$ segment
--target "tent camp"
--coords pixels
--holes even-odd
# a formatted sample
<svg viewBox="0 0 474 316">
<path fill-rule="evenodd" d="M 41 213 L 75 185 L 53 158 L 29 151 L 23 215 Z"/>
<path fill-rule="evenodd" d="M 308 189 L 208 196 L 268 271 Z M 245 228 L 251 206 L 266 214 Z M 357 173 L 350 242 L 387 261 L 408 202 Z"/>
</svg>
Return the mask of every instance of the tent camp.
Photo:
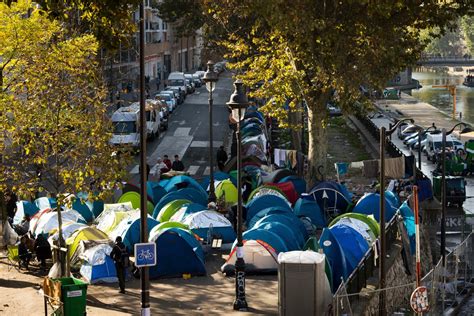
<svg viewBox="0 0 474 316">
<path fill-rule="evenodd" d="M 117 202 L 120 203 L 131 202 L 133 208 L 135 209 L 139 209 L 140 207 L 140 194 L 136 192 L 131 191 L 123 194 L 122 195 Z M 152 213 L 154 209 L 154 204 L 149 201 L 147 201 L 147 210 L 149 214 L 153 214 Z"/>
<path fill-rule="evenodd" d="M 345 186 L 333 181 L 325 181 L 321 182 L 311 189 L 309 193 L 305 193 L 300 196 L 304 199 L 313 200 L 317 202 L 321 210 L 331 213 L 336 214 L 347 212 L 351 206 L 351 202 L 352 196 L 345 187 Z"/>
<path fill-rule="evenodd" d="M 170 219 L 170 221 L 179 222 L 183 222 L 184 219 L 189 215 L 207 209 L 207 207 L 203 205 L 195 203 L 191 203 L 189 204 L 185 204 L 180 207 L 173 215 Z"/>
<path fill-rule="evenodd" d="M 345 256 L 344 251 L 337 239 L 331 230 L 327 228 L 324 228 L 321 236 L 319 242 L 320 247 L 323 249 L 324 253 L 327 257 L 329 262 L 330 262 L 333 280 L 332 281 L 332 287 L 333 291 L 337 290 L 341 281 L 342 277 L 345 281 L 349 275 Z"/>
<path fill-rule="evenodd" d="M 325 215 L 321 210 L 319 206 L 316 201 L 303 199 L 299 198 L 296 202 L 294 206 L 294 214 L 299 217 L 305 217 L 310 219 L 312 224 L 313 225 L 318 228 L 323 228 L 327 226 Z"/>
<path fill-rule="evenodd" d="M 365 193 L 359 200 L 352 211 L 354 213 L 359 213 L 369 215 L 373 215 L 377 222 L 380 218 L 380 195 L 377 193 Z M 389 198 L 385 196 L 385 220 L 386 222 L 390 221 L 395 214 L 397 209 L 392 205 Z"/>
<path fill-rule="evenodd" d="M 278 207 L 268 207 L 263 209 L 253 216 L 252 217 L 247 223 L 247 227 L 249 228 L 254 227 L 257 222 L 261 219 L 268 215 L 276 214 L 281 215 L 279 214 L 292 217 L 296 217 L 292 212 L 291 210 L 277 206 Z"/>
<path fill-rule="evenodd" d="M 200 244 L 190 232 L 179 228 L 167 228 L 157 231 L 153 234 L 150 234 L 149 241 L 156 243 L 157 253 L 157 264 L 149 269 L 150 278 L 175 277 L 182 277 L 183 274 L 190 274 L 194 276 L 206 274 L 204 259 L 204 254 Z"/>
<path fill-rule="evenodd" d="M 346 259 L 347 271 L 349 276 L 357 266 L 369 248 L 367 241 L 363 237 L 363 236 L 350 226 L 343 224 L 338 224 L 340 225 L 335 225 L 330 228 L 331 232 L 335 236 L 344 252 L 344 255 Z"/>
<path fill-rule="evenodd" d="M 164 205 L 161 209 L 155 208 L 154 212 L 153 213 L 153 217 L 157 219 L 160 223 L 161 222 L 169 221 L 172 216 L 184 205 L 192 203 L 190 200 L 186 199 L 176 199 L 171 201 Z M 161 203 L 156 206 L 158 207 Z"/>
<path fill-rule="evenodd" d="M 267 195 L 263 195 L 255 197 L 248 202 L 246 206 L 247 210 L 246 219 L 248 223 L 257 213 L 266 208 L 270 207 L 278 207 L 282 210 L 287 210 L 291 212 L 292 210 L 290 203 L 285 198 L 278 195 L 269 194 Z"/>
<path fill-rule="evenodd" d="M 48 235 L 52 231 L 58 228 L 58 215 L 56 211 L 52 211 L 44 214 L 40 217 L 38 221 L 34 230 L 34 236 L 38 236 L 40 234 L 44 234 Z M 62 211 L 61 216 L 63 225 L 66 225 L 66 223 L 86 223 L 82 216 L 76 211 L 72 210 Z"/>
<path fill-rule="evenodd" d="M 118 282 L 115 265 L 113 259 L 109 256 L 112 249 L 111 245 L 106 244 L 99 244 L 86 250 L 85 250 L 81 256 L 83 261 L 80 271 L 81 274 L 88 283 L 93 284 L 104 282 L 107 283 L 113 283 Z"/>
<path fill-rule="evenodd" d="M 89 240 L 98 241 L 104 241 L 111 242 L 109 238 L 105 233 L 98 229 L 93 227 L 88 227 L 83 229 L 75 231 L 67 240 L 66 238 L 66 244 L 69 245 L 69 253 L 68 251 L 69 258 L 72 258 L 76 253 L 81 242 L 82 241 L 91 241 Z"/>
<path fill-rule="evenodd" d="M 202 239 L 207 240 L 208 236 L 221 238 L 223 244 L 232 243 L 236 239 L 236 235 L 231 223 L 228 219 L 221 214 L 217 212 L 210 210 L 204 210 L 191 214 L 183 219 L 183 224 L 187 225 L 190 229 Z"/>
<path fill-rule="evenodd" d="M 302 178 L 299 177 L 295 175 L 291 175 L 283 178 L 276 182 L 281 183 L 282 183 L 291 181 L 293 184 L 298 194 L 299 197 L 301 194 L 306 192 L 306 181 Z"/>
<path fill-rule="evenodd" d="M 266 185 L 273 186 L 274 186 L 281 190 L 287 199 L 292 205 L 296 202 L 299 197 L 299 195 L 296 190 L 293 184 L 293 182 L 289 181 L 288 182 L 270 183 Z"/>
<path fill-rule="evenodd" d="M 135 213 L 120 222 L 118 226 L 117 226 L 109 233 L 109 237 L 114 241 L 117 236 L 121 236 L 123 242 L 127 248 L 127 250 L 130 254 L 134 254 L 134 245 L 140 242 L 140 212 L 133 212 Z M 157 225 L 160 223 L 149 215 L 148 214 L 147 221 L 147 227 L 148 233 Z"/>
<path fill-rule="evenodd" d="M 15 225 L 20 223 L 23 219 L 25 215 L 27 215 L 31 218 L 32 217 L 37 213 L 39 212 L 39 208 L 33 203 L 32 203 L 28 201 L 22 200 L 16 202 L 16 207 L 17 209 L 13 219 L 13 224 Z"/>
</svg>

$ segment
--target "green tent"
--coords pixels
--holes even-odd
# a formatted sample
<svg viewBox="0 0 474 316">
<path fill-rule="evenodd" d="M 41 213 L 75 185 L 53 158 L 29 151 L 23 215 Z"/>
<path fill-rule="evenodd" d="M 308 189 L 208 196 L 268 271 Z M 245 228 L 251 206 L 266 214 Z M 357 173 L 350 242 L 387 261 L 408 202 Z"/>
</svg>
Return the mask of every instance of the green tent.
<svg viewBox="0 0 474 316">
<path fill-rule="evenodd" d="M 119 203 L 131 202 L 133 208 L 136 209 L 140 209 L 140 194 L 136 192 L 130 191 L 125 193 L 119 198 L 120 199 L 116 202 Z M 153 213 L 154 207 L 153 203 L 147 200 L 147 210 L 150 215 Z"/>
<path fill-rule="evenodd" d="M 331 221 L 328 227 L 330 227 L 334 225 L 342 218 L 350 217 L 351 218 L 357 219 L 367 224 L 375 236 L 376 237 L 378 237 L 380 233 L 379 226 L 379 225 L 376 220 L 372 217 L 368 216 L 364 214 L 356 213 L 346 213 L 340 215 Z"/>
<path fill-rule="evenodd" d="M 153 236 L 158 233 L 158 231 L 168 228 L 180 228 L 185 230 L 191 232 L 188 226 L 182 223 L 178 222 L 167 221 L 159 224 L 152 229 L 149 234 L 149 236 Z"/>
<path fill-rule="evenodd" d="M 232 182 L 231 180 L 227 179 L 218 183 L 218 184 L 215 189 L 215 194 L 217 199 L 224 199 L 225 203 L 228 204 L 233 205 L 237 203 L 238 197 L 238 192 L 236 187 Z"/>
<path fill-rule="evenodd" d="M 161 223 L 168 221 L 169 221 L 172 216 L 185 204 L 192 203 L 190 200 L 184 199 L 180 199 L 167 203 L 159 212 L 157 218 L 157 220 Z"/>
</svg>

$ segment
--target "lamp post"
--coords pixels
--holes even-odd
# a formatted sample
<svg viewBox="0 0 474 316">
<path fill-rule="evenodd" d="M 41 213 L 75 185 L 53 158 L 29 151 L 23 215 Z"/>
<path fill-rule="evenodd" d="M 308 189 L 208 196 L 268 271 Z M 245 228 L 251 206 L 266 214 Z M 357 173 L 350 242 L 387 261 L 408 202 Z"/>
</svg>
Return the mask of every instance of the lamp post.
<svg viewBox="0 0 474 316">
<path fill-rule="evenodd" d="M 246 311 L 248 307 L 245 294 L 245 264 L 243 256 L 242 226 L 243 222 L 242 215 L 242 202 L 241 179 L 241 142 L 240 123 L 244 116 L 249 103 L 241 80 L 236 80 L 234 83 L 235 90 L 231 96 L 229 102 L 226 103 L 232 112 L 231 117 L 237 124 L 236 132 L 237 148 L 237 188 L 238 195 L 237 216 L 237 247 L 236 252 L 237 258 L 235 266 L 235 285 L 236 289 L 235 298 L 233 305 L 234 310 L 242 311 Z"/>
<path fill-rule="evenodd" d="M 422 136 L 426 134 L 431 128 L 434 128 L 435 131 L 437 129 L 434 122 L 433 121 L 432 126 L 431 126 L 427 128 L 423 131 L 419 131 L 418 134 L 418 168 L 421 172 L 421 146 Z"/>
<path fill-rule="evenodd" d="M 379 178 L 380 186 L 380 220 L 380 249 L 379 282 L 379 315 L 383 316 L 386 314 L 385 303 L 385 293 L 383 289 L 385 288 L 385 256 L 386 254 L 385 237 L 385 184 L 384 186 L 385 179 L 384 168 L 385 170 L 385 145 L 386 137 L 392 134 L 398 127 L 402 123 L 406 121 L 410 121 L 413 125 L 414 121 L 413 119 L 404 119 L 399 121 L 392 127 L 387 131 L 385 127 L 380 127 L 380 174 Z"/>
<path fill-rule="evenodd" d="M 208 61 L 207 66 L 207 70 L 204 75 L 203 80 L 206 84 L 206 88 L 209 93 L 209 140 L 209 152 L 210 174 L 210 182 L 209 191 L 208 202 L 215 202 L 216 200 L 214 181 L 213 153 L 213 118 L 212 114 L 213 98 L 213 92 L 215 88 L 216 83 L 218 79 L 216 74 L 213 69 L 214 64 L 212 61 Z"/>
</svg>

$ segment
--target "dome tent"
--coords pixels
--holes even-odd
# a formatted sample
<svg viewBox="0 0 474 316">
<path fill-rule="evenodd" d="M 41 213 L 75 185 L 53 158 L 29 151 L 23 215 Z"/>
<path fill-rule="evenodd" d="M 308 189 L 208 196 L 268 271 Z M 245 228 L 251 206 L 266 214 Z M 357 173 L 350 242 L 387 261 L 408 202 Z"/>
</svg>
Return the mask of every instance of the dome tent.
<svg viewBox="0 0 474 316">
<path fill-rule="evenodd" d="M 216 198 L 219 200 L 223 198 L 227 205 L 228 204 L 233 205 L 237 203 L 238 193 L 236 186 L 234 185 L 230 179 L 226 179 L 217 183 L 216 181 L 215 192 Z"/>
<path fill-rule="evenodd" d="M 344 252 L 344 255 L 346 259 L 347 269 L 349 276 L 357 266 L 369 248 L 368 244 L 361 234 L 351 227 L 344 224 L 335 225 L 330 228 L 331 231 L 338 241 L 340 245 Z"/>
<path fill-rule="evenodd" d="M 177 210 L 170 219 L 170 221 L 181 222 L 189 215 L 196 213 L 200 211 L 208 209 L 207 208 L 207 207 L 203 205 L 195 203 L 191 203 L 187 204 L 184 204 L 180 207 L 178 211 Z"/>
<path fill-rule="evenodd" d="M 111 242 L 110 238 L 105 233 L 98 229 L 93 227 L 89 227 L 82 229 L 75 232 L 66 240 L 66 244 L 69 245 L 69 249 L 68 254 L 71 259 L 73 256 L 77 256 L 76 251 L 77 253 L 79 245 L 83 241 L 87 241 L 91 240 L 96 241 L 102 241 Z"/>
<path fill-rule="evenodd" d="M 154 215 L 156 214 L 156 218 L 159 222 L 163 222 L 171 220 L 170 219 L 183 205 L 192 203 L 190 202 L 192 201 L 185 199 L 177 199 L 170 202 L 165 205 L 159 210 L 155 208 Z"/>
<path fill-rule="evenodd" d="M 348 217 L 357 219 L 363 222 L 368 225 L 375 237 L 378 237 L 380 233 L 379 225 L 377 221 L 371 215 L 367 215 L 358 213 L 344 213 L 346 214 L 342 214 L 334 219 L 333 219 L 329 225 L 329 227 L 333 226 L 336 223 L 342 218 L 344 218 Z"/>
<path fill-rule="evenodd" d="M 317 202 L 315 201 L 303 199 L 299 198 L 296 202 L 294 206 L 294 214 L 299 217 L 306 217 L 310 219 L 312 224 L 318 228 L 323 228 L 327 226 L 325 215 L 321 210 Z"/>
<path fill-rule="evenodd" d="M 119 198 L 118 203 L 132 202 L 131 203 L 133 208 L 136 209 L 140 209 L 140 194 L 136 192 L 131 191 L 125 193 Z M 147 201 L 147 210 L 149 214 L 153 214 L 152 213 L 154 209 L 154 205 L 149 201 Z"/>
<path fill-rule="evenodd" d="M 349 192 L 345 186 L 333 181 L 324 181 L 319 183 L 311 189 L 309 193 L 302 194 L 301 198 L 309 200 L 313 200 L 317 202 L 321 210 L 325 211 L 329 211 L 339 213 L 347 212 L 351 205 L 352 196 Z"/>
<path fill-rule="evenodd" d="M 52 231 L 58 229 L 58 215 L 56 211 L 50 211 L 42 215 L 39 219 L 34 230 L 34 236 L 38 236 L 40 234 L 48 235 Z M 71 210 L 61 211 L 61 216 L 63 225 L 66 225 L 66 223 L 87 223 L 84 219 L 77 211 Z"/>
<path fill-rule="evenodd" d="M 193 232 L 201 238 L 206 240 L 210 232 L 213 236 L 221 237 L 223 244 L 232 243 L 236 239 L 236 235 L 232 226 L 229 220 L 223 215 L 217 212 L 209 210 L 204 210 L 192 214 L 188 216 L 183 220 L 183 224 L 187 225 Z"/>
<path fill-rule="evenodd" d="M 48 197 L 41 197 L 36 199 L 35 198 L 34 204 L 41 210 L 48 208 L 54 209 L 57 205 L 56 199 Z"/>
<path fill-rule="evenodd" d="M 377 193 L 365 193 L 359 200 L 355 206 L 352 211 L 353 213 L 357 213 L 369 215 L 373 215 L 377 222 L 380 220 L 380 195 Z M 395 214 L 397 209 L 391 204 L 390 199 L 385 196 L 385 220 L 386 222 L 390 221 Z"/>
<path fill-rule="evenodd" d="M 345 255 L 343 250 L 340 244 L 335 236 L 331 230 L 327 228 L 324 228 L 321 236 L 319 242 L 320 247 L 323 249 L 325 255 L 326 255 L 331 266 L 332 276 L 332 290 L 335 291 L 338 289 L 341 279 L 346 280 L 349 275 Z"/>
<path fill-rule="evenodd" d="M 289 203 L 285 198 L 278 195 L 268 194 L 269 195 L 264 195 L 256 197 L 250 200 L 249 201 L 246 206 L 247 210 L 247 215 L 246 217 L 247 223 L 260 211 L 270 206 L 274 207 L 278 207 L 284 210 L 292 211 L 291 207 Z"/>
<path fill-rule="evenodd" d="M 113 259 L 109 256 L 112 250 L 111 246 L 107 244 L 100 244 L 95 246 L 84 251 L 82 255 L 84 260 L 82 264 L 80 269 L 80 273 L 88 283 L 93 284 L 104 282 L 107 283 L 113 283 L 118 282 L 115 265 Z"/>
<path fill-rule="evenodd" d="M 39 209 L 35 204 L 25 200 L 21 200 L 16 202 L 16 206 L 17 210 L 16 211 L 13 219 L 13 223 L 14 225 L 19 224 L 23 220 L 24 216 L 28 215 L 31 219 L 35 214 L 39 212 Z"/>
<path fill-rule="evenodd" d="M 254 227 L 257 222 L 263 218 L 268 215 L 280 215 L 292 217 L 297 217 L 291 212 L 293 211 L 284 208 L 278 207 L 267 207 L 260 211 L 251 218 L 247 223 L 247 227 L 250 228 Z"/>
<path fill-rule="evenodd" d="M 297 218 L 293 216 L 288 213 L 284 214 L 273 214 L 267 215 L 259 220 L 255 224 L 252 228 L 257 228 L 264 224 L 269 223 L 280 223 L 285 225 L 290 228 L 294 237 L 298 244 L 298 248 L 302 248 L 305 243 L 305 241 L 308 237 L 307 233 L 303 224 Z"/>
</svg>

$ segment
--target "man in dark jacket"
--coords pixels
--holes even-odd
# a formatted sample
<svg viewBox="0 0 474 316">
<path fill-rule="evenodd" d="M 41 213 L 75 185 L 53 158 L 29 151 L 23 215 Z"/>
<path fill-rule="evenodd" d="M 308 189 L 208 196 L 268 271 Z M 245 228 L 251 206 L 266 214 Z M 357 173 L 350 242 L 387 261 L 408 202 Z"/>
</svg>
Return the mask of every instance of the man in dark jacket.
<svg viewBox="0 0 474 316">
<path fill-rule="evenodd" d="M 45 269 L 46 267 L 46 259 L 51 259 L 52 257 L 52 253 L 50 244 L 42 234 L 39 234 L 35 241 L 34 246 L 34 248 L 38 261 L 42 262 L 41 263 L 41 269 Z"/>
<path fill-rule="evenodd" d="M 175 155 L 174 158 L 175 159 L 172 164 L 172 170 L 179 171 L 184 171 L 185 168 L 183 163 L 182 162 L 179 158 L 179 155 Z"/>
<path fill-rule="evenodd" d="M 227 163 L 228 157 L 228 156 L 225 150 L 224 151 L 224 146 L 220 146 L 220 147 L 217 152 L 217 162 L 219 170 L 223 171 L 226 161 Z"/>
<path fill-rule="evenodd" d="M 119 293 L 125 294 L 125 270 L 126 268 L 124 260 L 128 260 L 128 253 L 124 244 L 121 237 L 117 235 L 116 242 L 111 253 L 110 252 L 110 257 L 114 260 L 120 289 Z"/>
</svg>

